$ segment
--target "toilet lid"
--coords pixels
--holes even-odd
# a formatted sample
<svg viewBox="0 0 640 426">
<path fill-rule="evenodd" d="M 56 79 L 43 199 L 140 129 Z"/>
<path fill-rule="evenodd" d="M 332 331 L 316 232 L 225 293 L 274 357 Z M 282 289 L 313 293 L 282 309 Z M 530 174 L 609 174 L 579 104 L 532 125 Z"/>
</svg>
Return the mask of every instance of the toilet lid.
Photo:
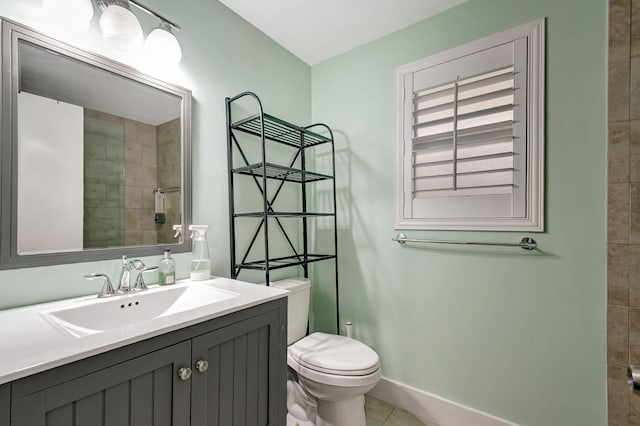
<svg viewBox="0 0 640 426">
<path fill-rule="evenodd" d="M 300 340 L 289 347 L 288 352 L 291 357 L 301 365 L 313 370 L 328 374 L 343 375 L 367 375 L 379 369 L 379 358 L 376 352 L 362 343 L 348 337 L 316 332 Z"/>
</svg>

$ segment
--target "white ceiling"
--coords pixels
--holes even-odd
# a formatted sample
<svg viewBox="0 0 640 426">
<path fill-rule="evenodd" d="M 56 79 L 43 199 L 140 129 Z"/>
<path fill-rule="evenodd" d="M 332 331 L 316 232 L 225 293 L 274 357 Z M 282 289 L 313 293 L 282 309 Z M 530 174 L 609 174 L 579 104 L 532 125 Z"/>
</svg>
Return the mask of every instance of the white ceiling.
<svg viewBox="0 0 640 426">
<path fill-rule="evenodd" d="M 462 3 L 467 0 L 259 0 L 219 0 L 224 4 L 308 64 L 313 65 L 401 29 Z"/>
</svg>

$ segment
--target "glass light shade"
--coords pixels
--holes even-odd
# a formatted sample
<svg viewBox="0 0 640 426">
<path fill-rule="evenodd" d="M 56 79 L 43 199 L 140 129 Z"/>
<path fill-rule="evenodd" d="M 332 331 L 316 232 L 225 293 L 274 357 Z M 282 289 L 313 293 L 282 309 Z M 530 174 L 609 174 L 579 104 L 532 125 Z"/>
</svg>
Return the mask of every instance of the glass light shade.
<svg viewBox="0 0 640 426">
<path fill-rule="evenodd" d="M 59 26 L 74 30 L 83 30 L 89 27 L 94 11 L 91 0 L 42 0 L 43 9 L 52 22 Z"/>
<path fill-rule="evenodd" d="M 161 27 L 153 30 L 147 37 L 145 43 L 145 47 L 150 58 L 155 62 L 170 65 L 176 65 L 182 60 L 182 51 L 179 43 L 174 35 L 169 31 Z"/>
<path fill-rule="evenodd" d="M 129 10 L 124 7 L 114 4 L 112 4 L 105 9 L 100 18 L 99 24 L 102 31 L 103 38 L 108 41 L 111 46 L 117 49 L 126 51 L 131 50 L 142 43 L 143 38 L 143 34 L 141 26 L 135 15 Z"/>
</svg>

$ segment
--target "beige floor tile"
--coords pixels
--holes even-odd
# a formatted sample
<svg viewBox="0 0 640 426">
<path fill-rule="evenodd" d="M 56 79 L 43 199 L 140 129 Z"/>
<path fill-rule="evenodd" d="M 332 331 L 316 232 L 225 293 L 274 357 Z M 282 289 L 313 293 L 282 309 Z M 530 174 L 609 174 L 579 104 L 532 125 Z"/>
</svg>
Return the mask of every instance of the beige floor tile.
<svg viewBox="0 0 640 426">
<path fill-rule="evenodd" d="M 426 423 L 417 418 L 408 412 L 398 408 L 394 408 L 394 409 L 384 424 L 384 426 L 437 426 L 433 424 Z"/>
<path fill-rule="evenodd" d="M 367 395 L 365 395 L 365 413 L 367 417 L 367 425 L 370 426 L 370 421 L 372 422 L 371 425 L 375 425 L 377 421 L 381 426 L 389 416 L 393 410 L 394 406 L 385 402 Z"/>
<path fill-rule="evenodd" d="M 385 425 L 381 422 L 377 420 L 373 419 L 367 414 L 366 415 L 366 426 L 381 426 Z"/>
</svg>

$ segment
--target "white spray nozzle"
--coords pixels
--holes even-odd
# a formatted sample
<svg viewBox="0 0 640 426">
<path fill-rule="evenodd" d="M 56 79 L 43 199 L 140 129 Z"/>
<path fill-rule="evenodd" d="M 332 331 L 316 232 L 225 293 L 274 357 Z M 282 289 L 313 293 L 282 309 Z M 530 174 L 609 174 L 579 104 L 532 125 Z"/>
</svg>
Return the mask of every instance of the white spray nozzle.
<svg viewBox="0 0 640 426">
<path fill-rule="evenodd" d="M 206 231 L 207 231 L 209 226 L 207 225 L 189 225 L 189 229 L 191 232 L 191 238 L 193 238 L 197 240 L 201 240 L 205 239 Z"/>
<path fill-rule="evenodd" d="M 174 239 L 175 238 L 179 237 L 182 233 L 182 225 L 173 225 L 173 230 L 176 231 L 174 235 Z"/>
</svg>

